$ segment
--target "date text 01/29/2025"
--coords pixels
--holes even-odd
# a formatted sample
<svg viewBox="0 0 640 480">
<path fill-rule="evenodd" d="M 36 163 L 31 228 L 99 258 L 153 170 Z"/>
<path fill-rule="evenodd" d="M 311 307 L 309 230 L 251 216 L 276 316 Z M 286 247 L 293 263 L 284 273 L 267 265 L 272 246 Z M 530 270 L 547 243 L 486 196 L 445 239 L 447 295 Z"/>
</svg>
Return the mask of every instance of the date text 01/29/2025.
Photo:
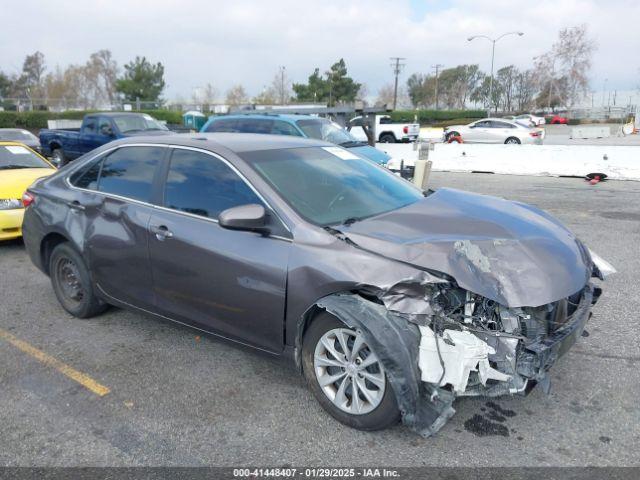
<svg viewBox="0 0 640 480">
<path fill-rule="evenodd" d="M 307 478 L 395 478 L 399 477 L 399 473 L 396 469 L 376 468 L 307 468 L 279 467 L 281 468 L 239 468 L 233 469 L 233 477 L 269 477 L 294 478 L 296 477 Z"/>
</svg>

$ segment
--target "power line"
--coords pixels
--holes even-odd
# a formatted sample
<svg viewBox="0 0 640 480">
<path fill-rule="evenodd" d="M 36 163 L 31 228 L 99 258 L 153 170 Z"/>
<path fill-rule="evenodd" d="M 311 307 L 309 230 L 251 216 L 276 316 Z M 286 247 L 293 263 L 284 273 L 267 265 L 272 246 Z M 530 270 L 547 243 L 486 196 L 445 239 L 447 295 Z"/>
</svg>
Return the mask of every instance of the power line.
<svg viewBox="0 0 640 480">
<path fill-rule="evenodd" d="M 438 110 L 439 106 L 438 85 L 438 81 L 440 68 L 444 67 L 444 65 L 440 64 L 435 64 L 437 65 L 432 65 L 432 67 L 435 71 L 435 109 Z"/>
<path fill-rule="evenodd" d="M 389 57 L 394 63 L 390 64 L 393 69 L 393 72 L 395 76 L 394 87 L 393 109 L 396 110 L 397 101 L 398 77 L 402 70 L 406 64 L 400 62 L 407 59 L 403 57 Z"/>
</svg>

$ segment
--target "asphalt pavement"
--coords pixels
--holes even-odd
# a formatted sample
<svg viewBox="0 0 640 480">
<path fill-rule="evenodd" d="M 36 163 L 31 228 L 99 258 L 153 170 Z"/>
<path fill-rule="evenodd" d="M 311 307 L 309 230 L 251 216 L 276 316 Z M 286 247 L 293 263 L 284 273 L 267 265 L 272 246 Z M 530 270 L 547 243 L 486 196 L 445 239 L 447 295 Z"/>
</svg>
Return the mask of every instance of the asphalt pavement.
<svg viewBox="0 0 640 480">
<path fill-rule="evenodd" d="M 444 186 L 491 194 L 535 204 L 561 219 L 596 252 L 616 266 L 619 272 L 608 280 L 585 335 L 553 369 L 550 395 L 536 389 L 527 397 L 459 399 L 454 404 L 457 413 L 434 438 L 424 439 L 400 425 L 382 432 L 364 433 L 344 427 L 323 412 L 295 370 L 281 361 L 234 346 L 179 325 L 115 308 L 96 318 L 81 321 L 70 316 L 58 305 L 47 277 L 32 266 L 21 242 L 0 243 L 0 420 L 0 465 L 23 466 L 197 466 L 206 465 L 249 466 L 315 465 L 332 466 L 500 466 L 599 466 L 640 465 L 638 450 L 640 443 L 638 316 L 640 309 L 640 183 L 608 181 L 592 186 L 579 179 L 443 173 L 432 173 L 431 187 Z M 89 379 L 107 390 L 91 390 Z M 74 371 L 88 378 L 71 378 Z"/>
</svg>

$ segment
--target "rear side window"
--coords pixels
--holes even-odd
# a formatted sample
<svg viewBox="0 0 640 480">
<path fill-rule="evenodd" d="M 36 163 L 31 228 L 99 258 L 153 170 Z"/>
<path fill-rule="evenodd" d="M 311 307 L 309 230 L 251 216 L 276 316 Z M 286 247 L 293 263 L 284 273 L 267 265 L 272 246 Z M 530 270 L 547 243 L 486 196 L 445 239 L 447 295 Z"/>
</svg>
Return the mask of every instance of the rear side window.
<svg viewBox="0 0 640 480">
<path fill-rule="evenodd" d="M 244 133 L 248 133 L 267 134 L 271 133 L 273 125 L 273 120 L 251 119 L 242 119 L 238 121 L 238 126 L 237 131 Z"/>
<path fill-rule="evenodd" d="M 122 147 L 104 158 L 98 182 L 98 191 L 146 202 L 151 200 L 152 185 L 156 169 L 160 162 L 165 151 L 163 147 Z"/>
<path fill-rule="evenodd" d="M 222 119 L 220 120 L 216 120 L 210 123 L 207 127 L 205 132 L 238 132 L 237 125 L 239 120 L 233 119 Z"/>
<path fill-rule="evenodd" d="M 102 159 L 99 159 L 90 163 L 72 174 L 69 180 L 71 184 L 79 188 L 94 190 L 96 191 L 100 169 L 102 165 Z"/>
<path fill-rule="evenodd" d="M 232 207 L 249 204 L 263 204 L 243 179 L 221 160 L 208 154 L 189 150 L 175 149 L 172 156 L 164 193 L 164 205 L 169 208 L 186 212 L 204 217 L 217 219 L 220 212 Z"/>
<path fill-rule="evenodd" d="M 492 121 L 492 127 L 495 128 L 517 128 L 511 124 L 504 122 L 496 121 Z"/>
</svg>

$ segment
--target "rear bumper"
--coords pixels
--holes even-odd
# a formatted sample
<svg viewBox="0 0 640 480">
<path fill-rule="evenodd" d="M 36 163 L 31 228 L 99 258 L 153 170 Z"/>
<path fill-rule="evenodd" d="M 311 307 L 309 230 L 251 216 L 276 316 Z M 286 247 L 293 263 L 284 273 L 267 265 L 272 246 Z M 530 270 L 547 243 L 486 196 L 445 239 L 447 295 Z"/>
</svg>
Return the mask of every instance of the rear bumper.
<svg viewBox="0 0 640 480">
<path fill-rule="evenodd" d="M 18 238 L 22 236 L 22 226 L 24 213 L 24 209 L 14 209 L 10 210 L 4 210 L 0 211 L 0 240 L 6 240 Z"/>
</svg>

